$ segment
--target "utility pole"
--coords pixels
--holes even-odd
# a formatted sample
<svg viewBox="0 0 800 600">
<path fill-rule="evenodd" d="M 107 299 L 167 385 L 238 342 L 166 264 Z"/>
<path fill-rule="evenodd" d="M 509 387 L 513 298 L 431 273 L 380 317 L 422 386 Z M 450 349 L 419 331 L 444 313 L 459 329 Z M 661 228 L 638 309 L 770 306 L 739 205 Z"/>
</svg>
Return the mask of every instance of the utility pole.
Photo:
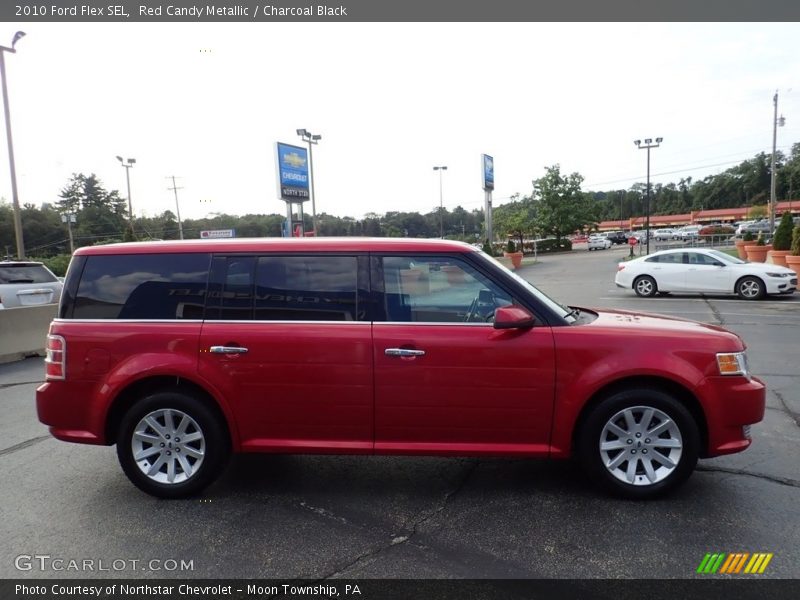
<svg viewBox="0 0 800 600">
<path fill-rule="evenodd" d="M 173 184 L 171 188 L 166 189 L 174 191 L 176 205 L 177 217 L 179 228 L 179 235 L 181 240 L 185 239 L 184 238 L 180 213 L 177 189 L 184 189 L 181 187 L 177 187 L 176 183 L 174 174 L 171 178 Z"/>
<path fill-rule="evenodd" d="M 24 260 L 25 256 L 24 242 L 17 185 L 10 116 L 9 102 L 6 78 L 5 59 L 5 52 L 16 53 L 15 44 L 27 34 L 21 31 L 17 31 L 13 37 L 11 47 L 0 46 L 0 79 L 2 79 L 2 93 L 4 105 L 4 112 L 6 128 L 9 164 L 11 181 L 14 222 L 16 241 L 17 256 L 19 260 Z"/>
<path fill-rule="evenodd" d="M 770 197 L 769 212 L 770 228 L 770 232 L 774 232 L 775 226 L 776 190 L 776 178 L 775 167 L 776 153 L 777 127 L 785 125 L 785 119 L 782 115 L 778 118 L 777 108 L 778 106 L 778 93 L 776 90 L 773 100 L 774 106 L 773 129 L 773 142 L 770 172 L 771 170 Z"/>
<path fill-rule="evenodd" d="M 435 171 L 439 171 L 440 205 L 439 211 L 440 231 L 440 239 L 443 239 L 443 196 L 442 179 L 442 175 L 443 171 L 447 170 L 448 166 L 434 166 L 433 169 Z"/>
</svg>

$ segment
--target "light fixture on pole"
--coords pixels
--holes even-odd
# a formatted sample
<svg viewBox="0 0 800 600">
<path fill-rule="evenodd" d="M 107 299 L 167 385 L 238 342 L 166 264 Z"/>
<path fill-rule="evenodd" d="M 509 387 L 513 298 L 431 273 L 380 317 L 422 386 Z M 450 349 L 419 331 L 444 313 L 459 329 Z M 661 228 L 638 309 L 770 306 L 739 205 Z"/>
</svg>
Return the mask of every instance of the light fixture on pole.
<svg viewBox="0 0 800 600">
<path fill-rule="evenodd" d="M 642 145 L 642 140 L 635 140 L 634 143 L 639 149 L 647 149 L 647 178 L 646 205 L 645 209 L 646 215 L 645 236 L 646 234 L 646 251 L 649 255 L 650 229 L 650 149 L 653 148 L 659 147 L 664 138 L 661 137 L 656 137 L 654 145 L 652 138 L 646 138 L 644 141 L 644 145 Z"/>
<path fill-rule="evenodd" d="M 128 158 L 126 163 L 119 154 L 116 158 L 126 170 L 127 193 L 128 197 L 129 213 L 129 221 L 131 234 L 135 236 L 133 221 L 133 217 L 131 193 L 129 171 L 132 166 L 136 163 L 136 159 L 132 158 Z"/>
<path fill-rule="evenodd" d="M 310 192 L 312 205 L 312 224 L 315 237 L 319 235 L 318 225 L 315 208 L 315 201 L 314 178 L 313 165 L 312 146 L 318 144 L 322 136 L 317 134 L 313 134 L 305 129 L 297 129 L 296 132 L 303 140 L 308 143 L 309 153 L 310 188 Z"/>
<path fill-rule="evenodd" d="M 15 164 L 13 148 L 13 143 L 10 119 L 9 101 L 7 87 L 5 64 L 5 52 L 16 53 L 15 44 L 27 34 L 21 31 L 17 31 L 12 38 L 12 42 L 10 47 L 0 46 L 0 77 L 2 80 L 2 93 L 3 97 L 10 173 L 12 192 L 12 196 L 17 255 L 20 260 L 25 258 L 24 242 L 16 178 Z"/>
<path fill-rule="evenodd" d="M 439 212 L 440 220 L 440 238 L 444 239 L 443 238 L 443 199 L 442 176 L 442 172 L 447 170 L 448 166 L 434 166 L 433 169 L 435 171 L 439 171 L 440 195 L 440 208 Z"/>
<path fill-rule="evenodd" d="M 775 228 L 776 189 L 776 175 L 775 168 L 776 152 L 777 128 L 785 125 L 785 119 L 782 114 L 779 119 L 777 115 L 778 97 L 777 90 L 773 98 L 774 107 L 773 130 L 773 141 L 770 172 L 771 170 L 770 195 L 769 215 L 770 225 L 770 232 L 774 232 Z"/>
</svg>

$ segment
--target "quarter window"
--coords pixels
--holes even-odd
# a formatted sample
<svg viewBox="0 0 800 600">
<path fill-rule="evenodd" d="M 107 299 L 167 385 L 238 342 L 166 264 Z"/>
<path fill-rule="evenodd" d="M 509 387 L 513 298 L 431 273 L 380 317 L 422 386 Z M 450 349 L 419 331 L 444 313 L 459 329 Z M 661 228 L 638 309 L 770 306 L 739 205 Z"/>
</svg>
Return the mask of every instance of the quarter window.
<svg viewBox="0 0 800 600">
<path fill-rule="evenodd" d="M 100 255 L 87 257 L 86 263 L 76 295 L 72 318 L 79 319 L 144 319 L 149 320 L 170 319 L 202 319 L 209 264 L 209 254 L 139 254 L 135 255 Z"/>
</svg>

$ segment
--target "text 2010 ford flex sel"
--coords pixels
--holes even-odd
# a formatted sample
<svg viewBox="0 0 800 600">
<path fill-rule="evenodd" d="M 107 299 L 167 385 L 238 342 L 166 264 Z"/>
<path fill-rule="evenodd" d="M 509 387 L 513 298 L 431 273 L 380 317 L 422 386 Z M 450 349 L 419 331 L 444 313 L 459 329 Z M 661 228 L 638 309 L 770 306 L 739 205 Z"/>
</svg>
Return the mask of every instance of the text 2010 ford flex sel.
<svg viewBox="0 0 800 600">
<path fill-rule="evenodd" d="M 674 488 L 691 474 L 698 458 L 739 452 L 750 446 L 749 426 L 763 419 L 766 387 L 749 373 L 742 339 L 722 328 L 674 318 L 562 306 L 478 250 L 465 244 L 437 240 L 333 239 L 322 238 L 158 242 L 87 247 L 76 252 L 68 271 L 57 320 L 52 323 L 47 343 L 46 382 L 37 389 L 38 415 L 57 439 L 88 444 L 116 444 L 121 467 L 136 486 L 158 497 L 179 497 L 199 492 L 219 475 L 231 452 L 569 457 L 576 454 L 590 478 L 612 491 L 633 498 L 650 498 Z"/>
</svg>

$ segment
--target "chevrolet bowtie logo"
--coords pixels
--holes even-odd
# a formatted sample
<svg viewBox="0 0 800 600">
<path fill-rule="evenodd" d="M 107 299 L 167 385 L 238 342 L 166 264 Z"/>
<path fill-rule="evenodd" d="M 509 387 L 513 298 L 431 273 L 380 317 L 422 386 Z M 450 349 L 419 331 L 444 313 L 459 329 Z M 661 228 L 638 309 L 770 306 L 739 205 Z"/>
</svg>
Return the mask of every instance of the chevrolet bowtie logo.
<svg viewBox="0 0 800 600">
<path fill-rule="evenodd" d="M 290 166 L 296 168 L 302 167 L 306 165 L 307 160 L 294 152 L 285 154 L 283 158 L 284 162 Z"/>
</svg>

